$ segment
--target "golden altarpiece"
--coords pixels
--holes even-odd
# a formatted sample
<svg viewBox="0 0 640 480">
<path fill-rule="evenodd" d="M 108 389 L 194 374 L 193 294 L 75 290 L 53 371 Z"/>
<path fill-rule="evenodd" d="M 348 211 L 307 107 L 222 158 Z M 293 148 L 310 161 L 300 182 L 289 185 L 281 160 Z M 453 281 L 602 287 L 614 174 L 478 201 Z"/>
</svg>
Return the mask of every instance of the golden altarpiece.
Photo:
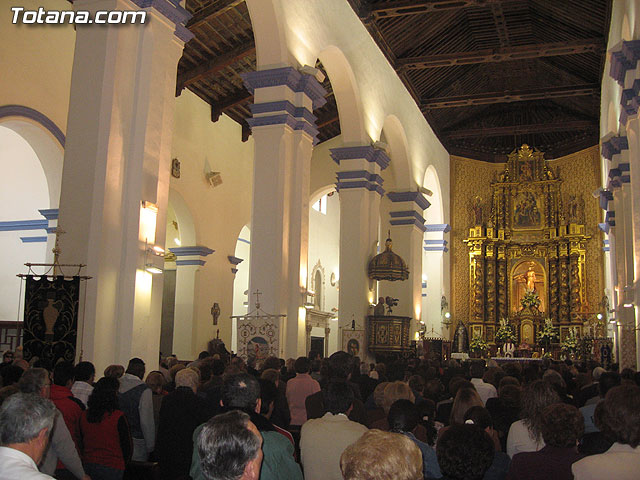
<svg viewBox="0 0 640 480">
<path fill-rule="evenodd" d="M 552 319 L 562 339 L 568 334 L 570 327 L 576 327 L 579 336 L 588 312 L 586 289 L 586 243 L 591 237 L 585 234 L 584 201 L 581 196 L 570 195 L 563 204 L 562 180 L 543 158 L 543 153 L 524 145 L 509 155 L 507 166 L 491 184 L 490 212 L 483 212 L 483 203 L 478 196 L 472 204 L 472 217 L 474 221 L 464 242 L 468 246 L 469 262 L 469 337 L 480 336 L 492 344 L 499 320 L 506 317 L 515 328 L 518 344 L 535 345 L 537 333 L 547 317 Z M 534 291 L 539 299 L 539 307 L 522 305 L 522 300 L 528 291 Z"/>
</svg>

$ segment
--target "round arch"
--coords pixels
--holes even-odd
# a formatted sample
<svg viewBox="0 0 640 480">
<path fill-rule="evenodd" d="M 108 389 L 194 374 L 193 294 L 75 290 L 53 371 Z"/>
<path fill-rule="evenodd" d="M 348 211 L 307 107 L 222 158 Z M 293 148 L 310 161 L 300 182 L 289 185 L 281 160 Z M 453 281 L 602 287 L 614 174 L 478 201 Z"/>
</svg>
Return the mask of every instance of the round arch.
<svg viewBox="0 0 640 480">
<path fill-rule="evenodd" d="M 398 191 L 406 191 L 414 189 L 414 185 L 412 181 L 407 137 L 403 126 L 399 119 L 394 115 L 387 115 L 383 124 L 381 136 L 389 147 L 390 164 L 394 177 L 395 183 L 394 188 Z"/>
<path fill-rule="evenodd" d="M 323 49 L 318 56 L 324 67 L 330 80 L 337 103 L 342 139 L 344 145 L 362 145 L 367 144 L 369 140 L 364 127 L 363 114 L 363 109 L 359 91 L 353 71 L 345 55 L 338 47 L 331 45 Z"/>
<path fill-rule="evenodd" d="M 49 191 L 49 208 L 57 208 L 59 204 L 61 188 L 65 140 L 65 136 L 59 127 L 45 115 L 31 108 L 19 105 L 0 106 L 0 125 L 10 129 L 26 140 L 34 151 L 40 162 L 44 171 Z"/>
<path fill-rule="evenodd" d="M 287 66 L 290 64 L 290 60 L 285 35 L 285 28 L 283 24 L 285 16 L 280 10 L 281 8 L 280 2 L 276 0 L 247 0 L 246 3 L 251 21 L 256 48 L 256 61 L 258 70 Z"/>
<path fill-rule="evenodd" d="M 309 198 L 310 199 L 309 204 L 310 205 L 314 205 L 320 198 L 329 193 L 336 190 L 336 188 L 335 184 L 332 184 L 321 187 L 311 194 Z"/>
<path fill-rule="evenodd" d="M 427 224 L 440 224 L 444 223 L 444 213 L 441 188 L 439 179 L 436 168 L 432 165 L 429 165 L 425 173 L 422 186 L 432 192 L 432 195 L 426 195 L 431 205 L 425 212 L 425 220 Z"/>
<path fill-rule="evenodd" d="M 190 209 L 180 193 L 174 189 L 170 188 L 169 194 L 168 205 L 171 214 L 167 216 L 167 221 L 173 221 L 171 213 L 174 214 L 177 226 L 167 225 L 167 240 L 166 247 L 169 248 L 172 246 L 195 246 L 197 241 L 196 229 Z M 170 237 L 169 233 L 172 232 L 172 228 L 179 235 L 176 237 Z M 178 238 L 179 242 L 175 242 L 174 238 Z"/>
</svg>

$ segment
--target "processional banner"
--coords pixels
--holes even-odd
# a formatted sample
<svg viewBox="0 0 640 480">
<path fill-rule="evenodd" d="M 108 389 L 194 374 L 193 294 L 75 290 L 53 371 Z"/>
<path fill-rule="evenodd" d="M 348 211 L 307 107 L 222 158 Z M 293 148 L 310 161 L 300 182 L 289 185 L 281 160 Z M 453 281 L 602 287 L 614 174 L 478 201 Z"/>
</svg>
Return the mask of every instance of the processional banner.
<svg viewBox="0 0 640 480">
<path fill-rule="evenodd" d="M 23 340 L 24 357 L 27 361 L 36 356 L 52 368 L 59 359 L 74 362 L 76 349 L 80 278 L 76 276 L 68 279 L 62 276 L 52 277 L 28 275 L 26 281 Z"/>
</svg>

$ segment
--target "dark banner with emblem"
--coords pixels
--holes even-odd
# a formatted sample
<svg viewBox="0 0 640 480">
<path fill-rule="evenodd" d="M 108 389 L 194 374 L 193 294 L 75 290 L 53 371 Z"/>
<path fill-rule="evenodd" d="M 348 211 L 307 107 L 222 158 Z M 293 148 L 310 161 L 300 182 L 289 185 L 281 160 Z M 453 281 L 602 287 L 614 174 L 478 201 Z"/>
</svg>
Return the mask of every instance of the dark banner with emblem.
<svg viewBox="0 0 640 480">
<path fill-rule="evenodd" d="M 27 361 L 36 356 L 51 368 L 60 359 L 73 362 L 75 360 L 80 278 L 76 276 L 70 279 L 65 279 L 62 275 L 51 278 L 44 277 L 27 276 L 26 283 L 23 339 L 24 357 Z"/>
</svg>

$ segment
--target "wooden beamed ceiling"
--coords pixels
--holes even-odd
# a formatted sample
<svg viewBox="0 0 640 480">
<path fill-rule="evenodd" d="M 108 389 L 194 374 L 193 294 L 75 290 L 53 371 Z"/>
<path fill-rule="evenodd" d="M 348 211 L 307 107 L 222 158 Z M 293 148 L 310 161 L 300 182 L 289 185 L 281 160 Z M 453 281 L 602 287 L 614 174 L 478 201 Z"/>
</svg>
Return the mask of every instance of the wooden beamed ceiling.
<svg viewBox="0 0 640 480">
<path fill-rule="evenodd" d="M 598 142 L 600 88 L 610 17 L 610 0 L 432 0 L 426 1 L 348 0 L 407 88 L 436 134 L 450 153 L 491 161 L 503 161 L 514 148 L 525 142 L 546 152 L 549 157 L 567 154 Z M 241 74 L 256 69 L 255 46 L 250 18 L 244 0 L 187 0 L 186 7 L 193 16 L 186 26 L 196 35 L 186 46 L 178 67 L 177 96 L 185 87 L 211 105 L 211 120 L 217 122 L 222 112 L 242 125 L 244 138 L 249 136 L 248 119 L 253 96 L 244 88 Z M 315 112 L 321 142 L 340 134 L 340 124 L 336 102 L 328 76 L 323 83 L 328 92 L 326 105 Z"/>
<path fill-rule="evenodd" d="M 610 2 L 606 0 L 434 0 L 425 1 L 349 0 L 352 7 L 397 72 L 437 135 L 449 152 L 490 161 L 504 161 L 508 153 L 525 142 L 546 152 L 548 156 L 564 155 L 598 143 L 600 90 L 610 18 Z"/>
</svg>

